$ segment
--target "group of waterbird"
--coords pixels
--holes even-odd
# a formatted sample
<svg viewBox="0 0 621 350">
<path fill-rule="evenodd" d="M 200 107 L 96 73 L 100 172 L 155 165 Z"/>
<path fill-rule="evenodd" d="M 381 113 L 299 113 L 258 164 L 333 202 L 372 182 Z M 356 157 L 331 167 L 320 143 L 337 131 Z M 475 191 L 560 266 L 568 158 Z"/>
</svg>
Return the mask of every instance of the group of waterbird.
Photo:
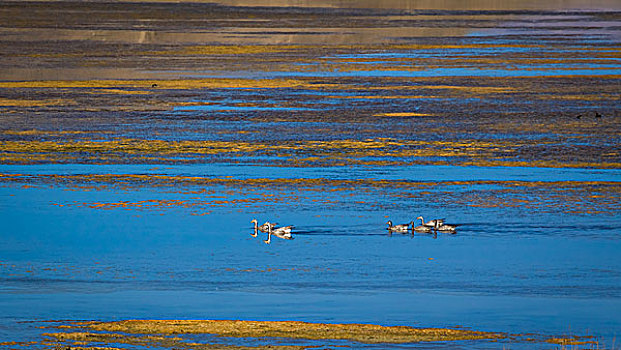
<svg viewBox="0 0 621 350">
<path fill-rule="evenodd" d="M 421 225 L 415 226 L 415 221 L 405 224 L 393 225 L 392 221 L 387 221 L 389 233 L 395 232 L 402 233 L 406 233 L 411 230 L 412 234 L 416 233 L 424 233 L 441 232 L 455 234 L 457 225 L 444 223 L 445 218 L 439 219 L 435 219 L 425 222 L 422 216 L 418 216 L 415 220 L 421 220 Z M 270 244 L 272 235 L 282 239 L 290 240 L 294 239 L 292 233 L 293 225 L 280 227 L 277 227 L 278 224 L 267 221 L 259 227 L 257 219 L 250 220 L 254 225 L 254 233 L 250 235 L 257 238 L 259 230 L 260 231 L 268 234 L 268 238 L 263 240 L 266 244 Z"/>
<path fill-rule="evenodd" d="M 267 244 L 270 244 L 271 240 L 271 236 L 273 235 L 280 238 L 289 240 L 293 239 L 292 230 L 293 226 L 276 227 L 277 223 L 271 223 L 268 221 L 260 226 L 259 227 L 258 222 L 255 218 L 250 222 L 254 224 L 254 233 L 250 235 L 254 236 L 252 237 L 257 237 L 259 231 L 266 233 L 268 233 L 268 239 L 263 241 Z"/>
<path fill-rule="evenodd" d="M 411 230 L 413 235 L 414 232 L 421 233 L 441 232 L 450 233 L 456 233 L 456 227 L 459 225 L 453 225 L 444 223 L 445 218 L 439 219 L 435 219 L 425 222 L 422 216 L 420 216 L 415 219 L 417 220 L 421 219 L 421 225 L 415 227 L 415 222 L 411 221 L 410 223 L 406 224 L 393 225 L 392 221 L 387 221 L 389 232 L 393 232 L 406 233 Z"/>
</svg>

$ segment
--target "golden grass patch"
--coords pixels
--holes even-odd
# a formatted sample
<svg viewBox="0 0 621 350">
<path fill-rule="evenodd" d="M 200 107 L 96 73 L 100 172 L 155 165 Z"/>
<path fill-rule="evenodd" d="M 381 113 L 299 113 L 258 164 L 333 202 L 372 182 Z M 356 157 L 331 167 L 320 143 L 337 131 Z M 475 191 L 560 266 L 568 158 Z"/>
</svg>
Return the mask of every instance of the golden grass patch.
<svg viewBox="0 0 621 350">
<path fill-rule="evenodd" d="M 459 141 L 442 141 L 404 140 L 392 138 L 380 138 L 360 140 L 350 139 L 324 141 L 314 140 L 271 142 L 221 141 L 215 140 L 204 141 L 192 140 L 176 141 L 117 138 L 110 140 L 14 140 L 0 141 L 0 161 L 13 163 L 28 164 L 41 161 L 50 162 L 80 161 L 102 163 L 112 163 L 132 157 L 132 162 L 174 162 L 178 163 L 202 161 L 208 161 L 211 157 L 221 155 L 234 158 L 270 155 L 275 163 L 286 166 L 306 166 L 314 164 L 337 165 L 387 165 L 440 164 L 484 166 L 570 167 L 621 168 L 621 164 L 613 159 L 598 162 L 576 159 L 570 162 L 552 159 L 519 160 L 518 149 L 533 145 L 531 141 L 500 140 L 492 142 L 472 139 Z M 538 140 L 537 146 L 552 142 Z"/>
<path fill-rule="evenodd" d="M 96 322 L 89 324 L 88 328 L 99 331 L 118 332 L 134 334 L 215 334 L 225 337 L 281 337 L 297 339 L 339 339 L 369 343 L 402 343 L 432 341 L 441 341 L 475 339 L 497 339 L 505 336 L 498 333 L 451 329 L 433 328 L 415 328 L 403 326 L 384 326 L 369 324 L 336 324 L 312 323 L 293 321 L 251 321 L 229 320 L 128 320 L 115 322 Z"/>
<path fill-rule="evenodd" d="M 275 53 L 279 52 L 303 49 L 308 47 L 296 45 L 203 45 L 199 46 L 188 46 L 177 50 L 148 52 L 148 54 L 159 55 L 213 55 L 217 56 L 224 55 L 245 55 L 265 53 Z"/>
<path fill-rule="evenodd" d="M 108 89 L 135 88 L 150 88 L 155 81 L 160 89 L 198 89 L 202 88 L 206 89 L 229 88 L 320 88 L 328 86 L 328 85 L 310 83 L 303 80 L 291 79 L 256 79 L 215 78 L 211 79 L 186 79 L 154 80 L 51 80 L 0 82 L 0 88 L 104 88 Z"/>
</svg>

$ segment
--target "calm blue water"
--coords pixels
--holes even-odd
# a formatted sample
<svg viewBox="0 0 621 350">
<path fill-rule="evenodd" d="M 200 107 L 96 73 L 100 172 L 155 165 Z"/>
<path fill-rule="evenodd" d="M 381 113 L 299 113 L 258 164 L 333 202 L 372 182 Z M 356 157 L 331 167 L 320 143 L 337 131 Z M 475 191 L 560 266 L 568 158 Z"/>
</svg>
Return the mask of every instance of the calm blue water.
<svg viewBox="0 0 621 350">
<path fill-rule="evenodd" d="M 77 174 L 164 174 L 173 176 L 196 176 L 217 178 L 227 176 L 239 179 L 274 178 L 290 179 L 301 178 L 321 178 L 338 180 L 359 179 L 411 180 L 420 181 L 470 181 L 474 180 L 505 181 L 621 181 L 621 169 L 554 168 L 522 167 L 491 167 L 423 165 L 399 167 L 367 166 L 325 167 L 313 167 L 301 168 L 257 166 L 238 164 L 225 164 L 160 165 L 103 164 L 96 167 L 86 164 L 47 164 L 23 166 L 17 165 L 2 165 L 1 169 L 3 174 L 31 174 L 35 175 L 56 174 L 66 175 Z"/>
<path fill-rule="evenodd" d="M 0 220 L 5 223 L 0 251 L 0 309 L 6 326 L 0 330 L 0 339 L 12 340 L 16 331 L 37 334 L 30 324 L 12 324 L 16 321 L 59 319 L 96 319 L 154 318 L 300 320 L 319 322 L 355 322 L 432 327 L 464 326 L 481 330 L 517 333 L 530 332 L 552 335 L 594 333 L 610 341 L 621 327 L 618 311 L 621 307 L 621 223 L 617 215 L 576 215 L 560 211 L 532 211 L 525 208 L 476 208 L 453 205 L 428 197 L 413 202 L 380 189 L 363 191 L 307 189 L 284 186 L 145 186 L 79 191 L 61 184 L 51 185 L 33 181 L 33 189 L 7 184 L 0 188 Z M 295 177 L 341 179 L 377 177 L 423 181 L 440 181 L 476 178 L 533 181 L 619 179 L 618 170 L 447 167 L 421 166 L 407 169 L 320 168 L 300 169 L 293 177 L 288 168 L 269 168 L 271 179 Z M 387 235 L 385 221 L 408 222 L 421 214 L 427 217 L 446 217 L 449 222 L 462 224 L 457 235 Z M 266 168 L 204 165 L 166 167 L 166 174 L 243 178 L 265 178 Z M 296 225 L 296 239 L 289 241 L 275 239 L 269 246 L 250 236 L 252 218 Z M 89 208 L 84 203 L 151 200 L 185 200 L 198 204 L 188 208 L 178 206 L 104 210 Z M 85 174 L 93 170 L 84 165 L 45 165 L 37 166 L 2 166 L 2 173 Z M 98 173 L 159 173 L 149 167 L 115 165 L 98 167 Z M 256 198 L 266 199 L 252 203 L 200 204 L 201 201 Z M 213 191 L 207 194 L 188 193 L 199 188 Z M 485 191 L 494 187 L 473 187 L 469 189 Z"/>
</svg>

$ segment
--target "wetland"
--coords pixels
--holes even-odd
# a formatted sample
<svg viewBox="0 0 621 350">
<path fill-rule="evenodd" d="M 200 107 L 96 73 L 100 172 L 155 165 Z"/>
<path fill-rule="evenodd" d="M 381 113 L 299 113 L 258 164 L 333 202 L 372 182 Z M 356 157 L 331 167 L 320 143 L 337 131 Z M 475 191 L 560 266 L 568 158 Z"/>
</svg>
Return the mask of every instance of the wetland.
<svg viewBox="0 0 621 350">
<path fill-rule="evenodd" d="M 0 1 L 0 266 L 0 348 L 15 349 L 333 349 L 617 349 L 621 326 L 621 92 L 621 7 L 616 1 L 366 1 L 215 0 L 211 1 Z M 421 215 L 459 225 L 456 234 L 388 233 L 386 222 L 407 223 Z M 253 238 L 252 219 L 294 226 L 292 240 Z"/>
</svg>

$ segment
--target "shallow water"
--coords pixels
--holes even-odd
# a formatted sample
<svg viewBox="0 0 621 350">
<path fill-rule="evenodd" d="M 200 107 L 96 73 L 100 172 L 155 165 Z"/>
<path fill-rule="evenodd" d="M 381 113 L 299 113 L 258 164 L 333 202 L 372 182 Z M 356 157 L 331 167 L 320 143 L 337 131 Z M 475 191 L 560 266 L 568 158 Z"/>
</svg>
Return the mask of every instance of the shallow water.
<svg viewBox="0 0 621 350">
<path fill-rule="evenodd" d="M 220 1 L 209 4 L 123 3 L 115 6 L 95 3 L 0 3 L 0 68 L 0 220 L 3 224 L 0 247 L 0 347 L 52 348 L 40 335 L 67 320 L 186 319 L 294 320 L 334 323 L 367 323 L 421 327 L 458 327 L 513 335 L 499 342 L 467 341 L 390 345 L 394 348 L 435 349 L 550 349 L 543 339 L 565 335 L 596 335 L 602 348 L 610 348 L 621 327 L 621 203 L 620 115 L 619 110 L 621 7 L 615 2 L 472 2 L 470 6 L 449 2 L 384 2 L 348 1 L 335 4 L 279 1 Z M 388 234 L 386 222 L 408 223 L 420 215 L 459 225 L 457 234 Z M 226 339 L 225 343 L 242 345 L 291 344 L 379 349 L 383 346 L 345 341 Z M 252 218 L 294 226 L 295 240 L 252 238 Z M 204 334 L 195 341 L 222 343 Z M 541 341 L 525 341 L 526 332 Z"/>
</svg>

